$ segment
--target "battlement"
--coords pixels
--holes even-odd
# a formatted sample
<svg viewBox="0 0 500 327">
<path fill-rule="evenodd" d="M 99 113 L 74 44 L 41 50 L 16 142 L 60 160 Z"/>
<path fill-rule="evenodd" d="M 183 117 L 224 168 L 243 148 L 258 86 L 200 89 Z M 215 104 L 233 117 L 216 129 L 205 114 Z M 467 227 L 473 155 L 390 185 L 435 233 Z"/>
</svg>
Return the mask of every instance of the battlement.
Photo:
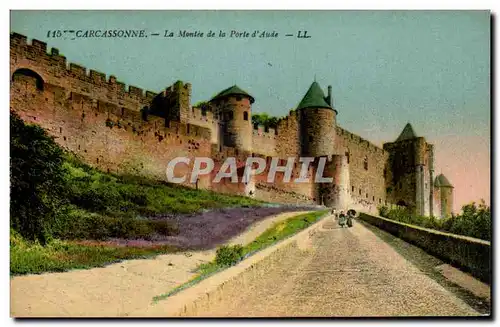
<svg viewBox="0 0 500 327">
<path fill-rule="evenodd" d="M 198 121 L 201 123 L 217 125 L 217 120 L 214 120 L 214 116 L 212 111 L 203 111 L 202 108 L 196 107 L 192 107 L 191 110 L 191 117 L 192 117 L 191 121 L 196 122 L 194 121 Z"/>
<path fill-rule="evenodd" d="M 253 126 L 253 132 L 252 132 L 254 136 L 260 136 L 266 138 L 272 139 L 276 139 L 277 131 L 277 129 L 271 128 L 267 128 L 266 130 L 265 126 L 261 125 L 257 125 L 259 126 Z"/>
<path fill-rule="evenodd" d="M 60 55 L 58 48 L 51 48 L 50 53 L 47 53 L 47 43 L 32 38 L 30 45 L 26 36 L 16 33 L 11 33 L 10 37 L 11 59 L 11 66 L 14 62 L 13 72 L 20 68 L 32 70 L 44 78 L 44 83 L 49 83 L 57 85 L 74 85 L 78 88 L 90 90 L 86 93 L 102 94 L 109 99 L 115 99 L 125 101 L 132 101 L 146 104 L 152 100 L 157 94 L 151 91 L 145 91 L 141 88 L 135 86 L 129 85 L 127 89 L 125 84 L 118 81 L 114 75 L 110 75 L 107 80 L 105 74 L 96 70 L 90 69 L 75 63 L 68 63 L 65 56 Z M 173 90 L 187 89 L 190 91 L 190 84 L 180 84 L 174 85 Z M 63 83 L 65 79 L 78 80 L 78 82 Z"/>
<path fill-rule="evenodd" d="M 379 152 L 383 153 L 385 150 L 382 148 L 361 137 L 342 128 L 337 125 L 336 128 L 336 132 L 337 136 L 339 136 L 350 139 L 351 141 L 363 146 L 364 147 L 368 150 L 375 153 Z"/>
<path fill-rule="evenodd" d="M 288 115 L 279 118 L 277 123 L 276 128 L 265 128 L 265 126 L 259 125 L 253 125 L 253 136 L 260 136 L 269 138 L 276 139 L 276 137 L 280 132 L 280 128 L 285 129 L 289 127 L 292 121 L 296 121 L 297 117 L 297 113 L 295 110 L 291 110 Z"/>
<path fill-rule="evenodd" d="M 301 115 L 301 111 L 291 110 L 286 116 L 279 118 L 276 127 L 252 126 L 249 120 L 250 105 L 235 98 L 216 108 L 191 106 L 191 84 L 178 81 L 155 92 L 119 81 L 117 77 L 74 63 L 69 63 L 57 48 L 48 48 L 47 43 L 15 33 L 10 34 L 11 108 L 20 113 L 23 119 L 46 128 L 62 146 L 84 157 L 87 162 L 104 170 L 164 178 L 166 163 L 179 156 L 214 158 L 217 168 L 229 157 L 237 157 L 238 175 L 249 156 L 262 157 L 268 168 L 252 182 L 258 191 L 253 194 L 265 200 L 284 200 L 335 203 L 340 197 L 339 192 L 349 193 L 358 204 L 372 206 L 383 201 L 413 203 L 418 193 L 414 188 L 415 164 L 433 166 L 434 149 L 423 137 L 384 144 L 382 148 L 336 125 L 335 117 L 330 112 L 318 111 L 316 115 Z M 275 182 L 267 183 L 266 175 L 274 158 L 278 158 L 278 166 L 286 166 L 289 157 L 295 158 L 291 179 L 299 177 L 302 165 L 298 158 L 305 155 L 316 156 L 307 173 L 309 178 L 315 176 L 321 159 L 326 158 L 323 177 L 334 177 L 333 185 L 327 190 L 311 183 L 288 183 L 283 172 L 277 172 Z M 231 184 L 214 185 L 204 181 L 203 186 L 217 191 L 241 194 L 248 191 L 249 185 L 235 187 Z M 220 124 L 217 115 L 224 106 L 233 107 L 236 114 L 230 124 Z M 308 147 L 321 149 L 308 152 Z M 323 157 L 317 157 L 321 154 L 330 154 Z M 399 169 L 398 164 L 406 169 Z"/>
</svg>

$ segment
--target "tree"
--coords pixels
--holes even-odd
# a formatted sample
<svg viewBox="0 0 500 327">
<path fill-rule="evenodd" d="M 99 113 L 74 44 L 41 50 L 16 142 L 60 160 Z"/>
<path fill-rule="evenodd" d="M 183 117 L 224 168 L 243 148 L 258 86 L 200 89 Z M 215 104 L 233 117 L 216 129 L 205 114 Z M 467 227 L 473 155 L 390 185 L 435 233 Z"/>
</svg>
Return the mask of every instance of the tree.
<svg viewBox="0 0 500 327">
<path fill-rule="evenodd" d="M 449 219 L 451 220 L 449 231 L 453 233 L 465 235 L 486 240 L 491 240 L 491 214 L 490 207 L 485 204 L 483 200 L 479 204 L 473 203 L 462 206 L 462 213 Z"/>
<path fill-rule="evenodd" d="M 265 127 L 266 129 L 271 128 L 276 128 L 278 124 L 279 119 L 276 117 L 270 116 L 266 113 L 262 113 L 258 114 L 253 114 L 252 117 L 252 123 L 254 126 L 257 125 L 261 125 Z"/>
<path fill-rule="evenodd" d="M 212 107 L 210 103 L 211 102 L 205 101 L 201 101 L 197 103 L 192 107 L 198 108 L 202 109 L 200 110 L 212 111 Z"/>
<path fill-rule="evenodd" d="M 64 152 L 46 132 L 41 127 L 34 125 L 26 125 L 17 114 L 11 111 L 10 116 L 10 168 L 11 198 L 10 205 L 11 227 L 29 240 L 38 240 L 44 245 L 50 232 L 51 225 L 54 221 L 59 210 L 65 201 L 63 195 L 65 194 L 66 186 L 63 164 L 64 160 Z"/>
</svg>

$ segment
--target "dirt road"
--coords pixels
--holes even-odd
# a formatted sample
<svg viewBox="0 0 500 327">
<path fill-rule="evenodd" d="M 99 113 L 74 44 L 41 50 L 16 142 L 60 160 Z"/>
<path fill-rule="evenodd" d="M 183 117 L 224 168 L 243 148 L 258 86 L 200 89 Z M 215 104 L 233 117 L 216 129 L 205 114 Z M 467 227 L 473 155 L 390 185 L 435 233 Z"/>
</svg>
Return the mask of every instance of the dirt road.
<svg viewBox="0 0 500 327">
<path fill-rule="evenodd" d="M 455 294 L 440 284 L 427 273 L 407 260 L 386 242 L 360 223 L 356 223 L 353 228 L 341 229 L 330 219 L 325 221 L 312 240 L 313 251 L 285 258 L 262 278 L 246 287 L 224 295 L 222 302 L 207 312 L 199 311 L 196 316 L 211 317 L 303 317 L 394 316 L 467 316 L 480 314 Z"/>
<path fill-rule="evenodd" d="M 200 252 L 192 252 L 161 255 L 151 259 L 126 261 L 101 268 L 96 268 L 85 270 L 77 270 L 61 273 L 48 273 L 40 275 L 30 275 L 11 278 L 11 316 L 16 317 L 113 317 L 126 316 L 131 312 L 149 306 L 154 297 L 168 292 L 177 286 L 186 282 L 196 275 L 193 271 L 199 264 L 211 261 L 215 256 L 215 250 Z M 229 242 L 231 244 L 246 244 L 252 241 L 274 223 L 305 212 L 288 212 L 267 218 L 253 225 L 245 232 Z"/>
</svg>

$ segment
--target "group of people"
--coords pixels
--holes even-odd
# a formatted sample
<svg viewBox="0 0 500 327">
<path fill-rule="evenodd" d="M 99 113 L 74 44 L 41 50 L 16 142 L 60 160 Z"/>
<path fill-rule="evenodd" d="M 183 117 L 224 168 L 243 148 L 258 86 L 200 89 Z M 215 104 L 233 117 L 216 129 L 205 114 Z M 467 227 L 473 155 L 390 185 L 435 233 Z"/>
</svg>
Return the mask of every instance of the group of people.
<svg viewBox="0 0 500 327">
<path fill-rule="evenodd" d="M 353 219 L 356 213 L 353 209 L 348 210 L 346 214 L 342 209 L 339 213 L 335 208 L 332 208 L 331 212 L 334 217 L 335 220 L 338 220 L 339 225 L 343 228 L 346 227 L 352 227 L 353 225 Z"/>
</svg>

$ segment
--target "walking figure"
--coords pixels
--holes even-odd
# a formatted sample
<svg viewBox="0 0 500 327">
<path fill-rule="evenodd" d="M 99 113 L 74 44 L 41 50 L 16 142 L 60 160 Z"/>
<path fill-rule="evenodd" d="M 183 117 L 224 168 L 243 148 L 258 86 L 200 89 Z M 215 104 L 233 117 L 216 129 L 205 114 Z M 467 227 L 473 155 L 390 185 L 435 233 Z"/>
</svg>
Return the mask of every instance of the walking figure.
<svg viewBox="0 0 500 327">
<path fill-rule="evenodd" d="M 345 214 L 344 215 L 344 211 L 341 211 L 339 215 L 339 224 L 343 229 L 346 226 L 347 222 L 347 218 Z"/>
<path fill-rule="evenodd" d="M 334 208 L 331 209 L 331 213 L 333 216 L 334 220 L 337 220 L 338 216 L 337 218 L 337 210 Z"/>
<path fill-rule="evenodd" d="M 355 217 L 356 213 L 356 211 L 352 209 L 350 209 L 349 211 L 348 209 L 347 216 L 347 225 L 348 227 L 352 227 L 353 225 L 353 218 Z"/>
</svg>

